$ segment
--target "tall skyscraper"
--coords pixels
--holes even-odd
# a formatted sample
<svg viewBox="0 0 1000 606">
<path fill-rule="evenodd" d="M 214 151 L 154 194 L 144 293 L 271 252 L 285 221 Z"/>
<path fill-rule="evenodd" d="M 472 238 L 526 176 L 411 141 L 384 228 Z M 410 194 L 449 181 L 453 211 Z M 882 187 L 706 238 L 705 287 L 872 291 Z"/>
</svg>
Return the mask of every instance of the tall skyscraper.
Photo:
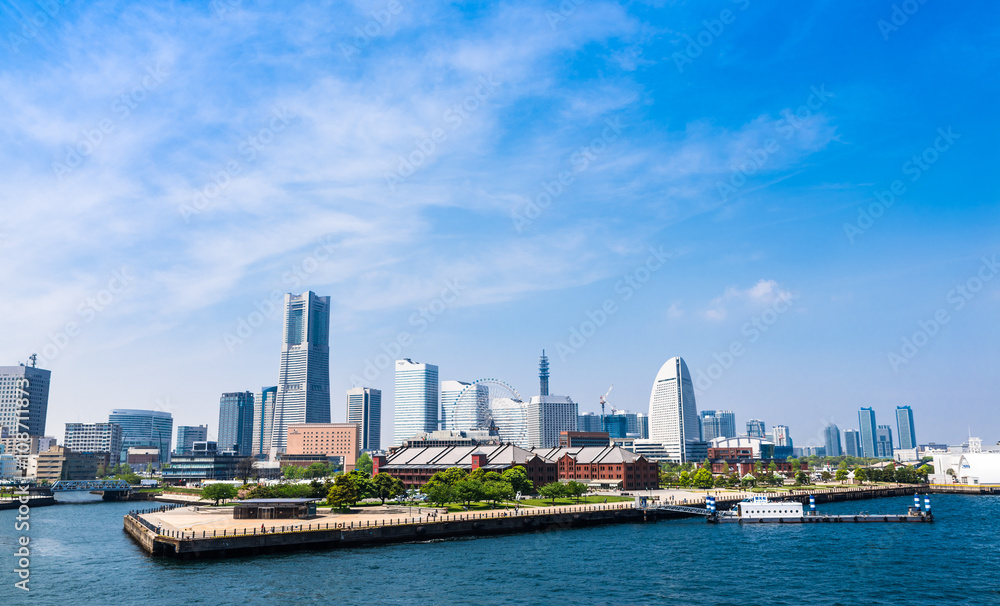
<svg viewBox="0 0 1000 606">
<path fill-rule="evenodd" d="M 547 395 L 531 397 L 527 407 L 527 422 L 528 448 L 554 448 L 559 446 L 559 436 L 561 431 L 577 431 L 578 405 L 566 396 Z"/>
<path fill-rule="evenodd" d="M 262 387 L 256 395 L 254 401 L 253 424 L 253 444 L 251 454 L 259 458 L 270 456 L 277 391 L 277 386 Z"/>
<path fill-rule="evenodd" d="M 764 439 L 766 435 L 766 426 L 763 420 L 755 419 L 751 419 L 747 421 L 747 435 L 750 437 L 754 437 Z"/>
<path fill-rule="evenodd" d="M 123 435 L 122 429 L 119 425 L 111 423 L 95 423 L 91 424 L 77 423 L 66 423 L 64 442 L 64 447 L 76 453 L 99 454 L 107 454 L 106 460 L 101 462 L 112 467 L 119 464 Z"/>
<path fill-rule="evenodd" d="M 878 456 L 876 449 L 876 420 L 874 410 L 870 407 L 866 408 L 862 407 L 859 411 L 859 427 L 862 450 L 862 456 L 868 458 L 874 458 Z"/>
<path fill-rule="evenodd" d="M 473 429 L 479 427 L 478 418 L 465 405 L 462 419 L 456 418 L 459 395 L 472 384 L 466 382 L 454 380 L 441 381 L 440 388 L 440 399 L 441 405 L 440 428 L 444 430 L 454 430 Z"/>
<path fill-rule="evenodd" d="M 300 295 L 285 294 L 285 302 L 282 349 L 271 443 L 272 447 L 284 450 L 287 437 L 287 426 L 292 423 L 330 423 L 329 359 L 329 340 L 330 296 L 317 296 L 312 290 Z"/>
<path fill-rule="evenodd" d="M 394 422 L 394 444 L 398 445 L 418 432 L 431 432 L 438 429 L 439 390 L 438 367 L 430 364 L 414 363 L 411 359 L 396 360 L 395 373 Z"/>
<path fill-rule="evenodd" d="M 773 428 L 773 435 L 776 448 L 780 447 L 791 448 L 793 447 L 793 441 L 790 435 L 790 430 L 788 426 L 780 425 L 775 425 Z"/>
<path fill-rule="evenodd" d="M 218 435 L 217 442 L 219 451 L 233 451 L 240 456 L 250 456 L 253 450 L 254 396 L 251 391 L 223 393 L 220 399 Z"/>
<path fill-rule="evenodd" d="M 897 426 L 897 431 L 899 438 L 899 448 L 903 450 L 917 448 L 918 445 L 916 439 L 913 418 L 913 413 L 910 406 L 897 406 L 896 410 Z"/>
<path fill-rule="evenodd" d="M 363 387 L 355 387 L 347 391 L 347 422 L 359 425 L 359 449 L 365 451 L 375 451 L 380 450 L 381 415 L 381 390 Z"/>
<path fill-rule="evenodd" d="M 548 359 L 543 348 L 539 363 L 540 396 L 549 396 L 549 364 Z"/>
<path fill-rule="evenodd" d="M 589 412 L 584 414 L 578 414 L 577 421 L 577 431 L 586 432 L 599 432 L 604 431 L 602 428 L 602 419 L 600 415 L 592 412 Z"/>
<path fill-rule="evenodd" d="M 727 438 L 736 437 L 735 414 L 731 411 L 721 411 L 708 410 L 699 412 L 699 418 L 701 426 L 702 439 L 708 441 L 720 437 L 725 437 Z"/>
<path fill-rule="evenodd" d="M 208 429 L 207 425 L 200 425 L 198 426 L 177 426 L 177 433 L 175 454 L 180 455 L 190 455 L 193 451 L 193 446 L 195 442 L 208 441 Z"/>
<path fill-rule="evenodd" d="M 881 458 L 892 458 L 894 453 L 892 433 L 890 425 L 879 425 L 876 429 L 876 457 Z"/>
<path fill-rule="evenodd" d="M 835 457 L 843 455 L 843 450 L 841 444 L 841 436 L 839 428 L 837 425 L 831 424 L 824 429 L 825 447 L 826 456 Z"/>
<path fill-rule="evenodd" d="M 668 360 L 660 369 L 656 376 L 651 392 L 649 408 L 650 426 L 650 440 L 662 445 L 670 460 L 677 462 L 687 462 L 694 449 L 702 450 L 694 392 L 690 374 L 685 362 L 679 356 Z"/>
<path fill-rule="evenodd" d="M 862 450 L 860 434 L 859 430 L 849 429 L 844 431 L 845 454 L 848 456 L 857 457 L 862 457 Z"/>
<path fill-rule="evenodd" d="M 173 430 L 173 421 L 170 413 L 159 411 L 131 409 L 113 409 L 109 416 L 109 422 L 121 425 L 123 432 L 122 450 L 120 456 L 122 462 L 128 461 L 127 452 L 129 448 L 158 448 L 158 459 L 161 464 L 170 460 L 170 448 Z"/>
<path fill-rule="evenodd" d="M 51 372 L 34 366 L 0 366 L 0 428 L 6 428 L 10 437 L 24 432 L 33 437 L 42 437 L 45 433 L 49 389 Z M 8 448 L 7 454 L 19 454 Z M 26 400 L 28 406 L 20 406 Z"/>
</svg>

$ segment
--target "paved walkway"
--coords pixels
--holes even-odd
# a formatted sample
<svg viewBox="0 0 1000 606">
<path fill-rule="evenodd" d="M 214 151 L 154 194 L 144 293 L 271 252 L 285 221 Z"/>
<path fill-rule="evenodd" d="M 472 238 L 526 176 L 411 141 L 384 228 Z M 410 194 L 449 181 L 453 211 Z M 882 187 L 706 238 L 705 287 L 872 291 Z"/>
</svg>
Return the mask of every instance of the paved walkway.
<svg viewBox="0 0 1000 606">
<path fill-rule="evenodd" d="M 447 514 L 438 509 L 397 506 L 359 508 L 351 513 L 333 513 L 327 508 L 317 508 L 317 517 L 307 520 L 238 520 L 233 518 L 233 509 L 229 507 L 183 507 L 163 512 L 146 513 L 140 516 L 155 527 L 174 532 L 192 533 L 196 536 L 227 533 L 259 532 L 262 525 L 267 529 L 303 530 L 341 526 L 351 528 L 408 523 L 427 523 L 514 516 L 555 514 L 597 510 L 630 509 L 634 507 L 632 501 L 602 504 L 588 504 L 548 507 L 521 507 L 516 514 L 514 509 L 495 509 Z"/>
</svg>

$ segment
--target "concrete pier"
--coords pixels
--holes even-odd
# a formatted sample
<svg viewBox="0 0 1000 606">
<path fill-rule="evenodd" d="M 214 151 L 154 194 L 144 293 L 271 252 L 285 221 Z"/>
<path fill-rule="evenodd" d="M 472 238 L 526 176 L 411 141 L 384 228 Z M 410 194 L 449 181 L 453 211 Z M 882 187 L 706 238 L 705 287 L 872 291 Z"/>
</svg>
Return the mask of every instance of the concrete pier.
<svg viewBox="0 0 1000 606">
<path fill-rule="evenodd" d="M 637 509 L 632 502 L 549 507 L 521 508 L 516 514 L 511 509 L 434 515 L 426 509 L 407 509 L 365 511 L 344 515 L 323 511 L 316 518 L 308 520 L 233 520 L 231 508 L 188 507 L 176 508 L 165 507 L 146 513 L 132 512 L 125 517 L 124 529 L 147 554 L 160 557 L 195 558 L 237 557 L 304 549 L 329 549 L 406 542 L 418 542 L 451 538 L 558 530 L 619 523 L 637 523 L 689 517 L 683 513 Z M 915 487 L 882 487 L 814 493 L 818 502 L 827 502 L 913 495 Z M 722 509 L 727 503 L 742 500 L 743 495 L 734 494 L 730 500 L 717 496 L 717 505 Z M 808 500 L 808 491 L 778 498 Z"/>
</svg>

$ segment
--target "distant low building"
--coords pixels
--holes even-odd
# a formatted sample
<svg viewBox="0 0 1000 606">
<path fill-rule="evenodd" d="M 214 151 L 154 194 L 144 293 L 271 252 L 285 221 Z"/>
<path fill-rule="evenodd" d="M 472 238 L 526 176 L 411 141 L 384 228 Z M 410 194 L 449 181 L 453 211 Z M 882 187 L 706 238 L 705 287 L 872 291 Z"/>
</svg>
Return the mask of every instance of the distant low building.
<svg viewBox="0 0 1000 606">
<path fill-rule="evenodd" d="M 18 469 L 17 459 L 14 455 L 8 454 L 0 454 L 0 480 L 14 479 L 21 475 Z"/>
<path fill-rule="evenodd" d="M 431 432 L 419 432 L 402 443 L 404 447 L 458 446 L 491 445 L 500 445 L 500 439 L 498 435 L 492 434 L 487 430 L 438 430 Z"/>
<path fill-rule="evenodd" d="M 247 457 L 241 457 L 231 451 L 224 453 L 220 453 L 217 448 L 217 443 L 213 441 L 199 441 L 192 444 L 192 453 L 183 455 L 175 455 L 172 459 L 170 467 L 163 469 L 161 473 L 164 482 L 172 484 L 197 483 L 207 480 L 232 480 L 236 478 L 240 461 Z"/>
<path fill-rule="evenodd" d="M 37 462 L 36 479 L 40 481 L 77 480 L 95 480 L 98 464 L 98 457 L 92 454 L 76 453 L 65 447 L 56 446 L 37 455 Z"/>
<path fill-rule="evenodd" d="M 735 438 L 717 438 L 711 441 L 706 453 L 706 457 L 710 459 L 727 457 L 726 451 L 733 449 L 740 452 L 744 450 L 749 449 L 752 453 L 751 458 L 756 459 L 774 459 L 776 446 L 773 442 L 761 438 L 751 437 L 737 437 Z"/>
<path fill-rule="evenodd" d="M 390 453 L 387 457 L 373 456 L 373 474 L 385 472 L 402 481 L 408 488 L 422 486 L 436 473 L 452 467 L 458 467 L 470 472 L 481 467 L 491 471 L 503 472 L 516 466 L 523 467 L 529 479 L 538 487 L 558 480 L 556 463 L 533 452 L 511 445 L 498 445 L 419 447 L 400 448 Z"/>
<path fill-rule="evenodd" d="M 615 446 L 546 449 L 535 449 L 534 453 L 546 459 L 556 461 L 559 480 L 581 481 L 588 484 L 593 488 L 611 488 L 623 490 L 642 490 L 659 488 L 659 464 L 643 456 Z"/>
<path fill-rule="evenodd" d="M 287 425 L 286 455 L 324 455 L 328 457 L 343 457 L 345 471 L 349 472 L 354 470 L 359 450 L 359 425 L 355 423 L 293 423 Z"/>
<path fill-rule="evenodd" d="M 151 465 L 153 469 L 160 469 L 160 450 L 156 448 L 140 448 L 132 447 L 127 449 L 127 463 L 135 471 L 141 472 Z"/>
<path fill-rule="evenodd" d="M 559 447 L 603 447 L 608 446 L 611 442 L 611 438 L 608 432 L 592 432 L 570 431 L 561 431 L 559 441 Z"/>
</svg>

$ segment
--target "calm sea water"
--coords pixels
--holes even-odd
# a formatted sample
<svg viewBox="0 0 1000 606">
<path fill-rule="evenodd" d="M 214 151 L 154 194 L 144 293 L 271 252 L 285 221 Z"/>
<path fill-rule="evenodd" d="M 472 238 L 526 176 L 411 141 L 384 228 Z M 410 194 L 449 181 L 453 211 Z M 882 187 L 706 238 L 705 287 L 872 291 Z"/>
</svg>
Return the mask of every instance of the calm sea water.
<svg viewBox="0 0 1000 606">
<path fill-rule="evenodd" d="M 101 502 L 37 508 L 31 511 L 31 593 L 14 589 L 15 512 L 0 510 L 0 604 L 314 604 L 496 604 L 565 605 L 588 604 L 790 604 L 1000 604 L 1000 497 L 942 495 L 932 497 L 936 518 L 935 524 L 709 525 L 700 519 L 334 551 L 315 551 L 228 560 L 184 561 L 153 559 L 143 555 L 122 531 L 122 515 L 138 504 Z M 823 505 L 821 511 L 829 513 L 902 513 L 912 501 L 912 497 Z"/>
</svg>

